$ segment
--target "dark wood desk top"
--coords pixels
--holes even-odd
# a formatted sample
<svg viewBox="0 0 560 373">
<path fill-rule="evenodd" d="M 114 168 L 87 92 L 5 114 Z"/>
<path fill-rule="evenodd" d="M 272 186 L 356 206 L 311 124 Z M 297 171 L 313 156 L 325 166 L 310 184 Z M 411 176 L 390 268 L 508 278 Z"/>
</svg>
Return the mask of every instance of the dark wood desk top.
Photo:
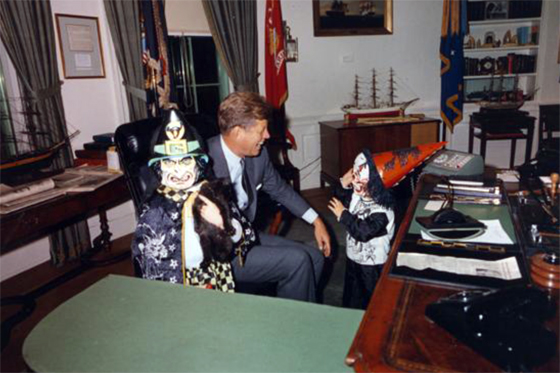
<svg viewBox="0 0 560 373">
<path fill-rule="evenodd" d="M 92 192 L 77 193 L 69 194 L 47 201 L 29 207 L 0 217 L 0 254 L 4 254 L 30 242 L 43 237 L 50 233 L 67 225 L 96 215 L 102 210 L 106 210 L 126 202 L 131 198 L 124 177 L 120 177 Z"/>
<path fill-rule="evenodd" d="M 325 126 L 333 128 L 339 130 L 350 129 L 363 128 L 383 126 L 406 125 L 415 124 L 422 124 L 436 122 L 441 122 L 441 119 L 426 117 L 421 119 L 416 119 L 412 118 L 409 120 L 404 120 L 400 119 L 393 122 L 389 120 L 387 122 L 379 123 L 371 124 L 373 123 L 358 123 L 352 122 L 348 123 L 343 120 L 329 121 L 322 121 L 318 124 Z"/>
<path fill-rule="evenodd" d="M 441 298 L 463 290 L 449 286 L 435 285 L 389 276 L 390 266 L 385 264 L 385 268 L 347 356 L 347 361 L 357 372 L 399 372 L 403 371 L 426 372 L 501 372 L 500 368 L 472 350 L 425 316 L 425 309 L 427 305 Z M 401 225 L 387 263 L 394 263 L 398 250 L 408 230 L 419 196 L 417 190 Z M 557 354 L 543 366 L 537 367 L 534 371 L 550 372 L 559 370 L 559 358 Z M 546 326 L 557 333 L 559 329 L 558 312 L 553 319 L 546 322 Z"/>
</svg>

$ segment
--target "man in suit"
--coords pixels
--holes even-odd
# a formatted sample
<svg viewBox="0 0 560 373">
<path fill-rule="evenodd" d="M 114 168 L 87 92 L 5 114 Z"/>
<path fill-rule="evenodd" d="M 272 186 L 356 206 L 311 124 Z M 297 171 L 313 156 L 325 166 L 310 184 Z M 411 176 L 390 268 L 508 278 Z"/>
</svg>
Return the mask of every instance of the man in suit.
<svg viewBox="0 0 560 373">
<path fill-rule="evenodd" d="M 264 142 L 270 137 L 267 127 L 271 108 L 261 95 L 249 92 L 236 92 L 229 95 L 220 105 L 218 112 L 219 135 L 208 140 L 208 152 L 213 162 L 213 169 L 216 176 L 230 180 L 235 190 L 238 206 L 251 221 L 255 219 L 257 203 L 257 194 L 259 190 L 266 192 L 271 198 L 283 205 L 296 216 L 313 225 L 318 249 L 277 236 L 259 233 L 260 244 L 250 250 L 242 267 L 237 260 L 231 261 L 236 282 L 256 283 L 277 282 L 277 293 L 278 297 L 314 302 L 316 298 L 316 286 L 322 271 L 325 256 L 329 256 L 331 251 L 330 238 L 322 220 L 303 198 L 296 193 L 278 174 L 271 163 L 267 151 L 263 147 Z"/>
</svg>

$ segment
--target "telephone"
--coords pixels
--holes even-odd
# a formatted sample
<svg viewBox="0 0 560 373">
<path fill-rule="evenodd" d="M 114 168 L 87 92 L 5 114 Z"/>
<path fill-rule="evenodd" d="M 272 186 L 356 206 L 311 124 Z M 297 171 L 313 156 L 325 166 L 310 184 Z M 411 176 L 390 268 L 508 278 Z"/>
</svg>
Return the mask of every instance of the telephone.
<svg viewBox="0 0 560 373">
<path fill-rule="evenodd" d="M 442 176 L 447 176 L 455 178 L 474 180 L 482 180 L 484 169 L 484 162 L 481 156 L 457 151 L 447 150 L 443 150 L 437 154 L 434 158 L 429 161 L 424 168 L 423 173 L 427 173 Z"/>
<path fill-rule="evenodd" d="M 429 304 L 425 311 L 427 317 L 473 349 L 506 371 L 515 372 L 527 371 L 545 362 L 554 355 L 558 338 L 553 332 L 543 326 L 542 322 L 554 315 L 556 305 L 545 292 L 531 286 L 517 286 L 496 290 L 481 290 L 463 291 Z"/>
</svg>

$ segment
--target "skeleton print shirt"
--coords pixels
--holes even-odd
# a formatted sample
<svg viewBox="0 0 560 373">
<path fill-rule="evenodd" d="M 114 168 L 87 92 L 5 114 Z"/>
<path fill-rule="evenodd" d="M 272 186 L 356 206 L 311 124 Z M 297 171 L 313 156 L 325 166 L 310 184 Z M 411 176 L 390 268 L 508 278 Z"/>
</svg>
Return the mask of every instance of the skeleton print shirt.
<svg viewBox="0 0 560 373">
<path fill-rule="evenodd" d="M 341 200 L 347 209 L 341 214 L 340 221 L 347 229 L 347 246 L 346 250 L 348 258 L 359 264 L 366 265 L 372 265 L 383 264 L 387 259 L 390 247 L 390 242 L 394 233 L 394 211 L 383 207 L 379 205 L 371 198 L 363 198 L 352 192 L 352 188 L 342 192 L 339 188 L 337 197 Z"/>
</svg>

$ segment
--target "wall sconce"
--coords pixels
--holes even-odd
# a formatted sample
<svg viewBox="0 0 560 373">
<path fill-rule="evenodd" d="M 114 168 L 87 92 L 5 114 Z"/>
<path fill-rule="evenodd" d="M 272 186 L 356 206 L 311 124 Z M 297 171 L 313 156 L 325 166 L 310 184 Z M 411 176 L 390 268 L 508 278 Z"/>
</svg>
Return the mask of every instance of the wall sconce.
<svg viewBox="0 0 560 373">
<path fill-rule="evenodd" d="M 298 62 L 298 38 L 293 39 L 290 32 L 290 27 L 283 21 L 284 32 L 285 38 L 286 58 L 286 62 Z"/>
</svg>

